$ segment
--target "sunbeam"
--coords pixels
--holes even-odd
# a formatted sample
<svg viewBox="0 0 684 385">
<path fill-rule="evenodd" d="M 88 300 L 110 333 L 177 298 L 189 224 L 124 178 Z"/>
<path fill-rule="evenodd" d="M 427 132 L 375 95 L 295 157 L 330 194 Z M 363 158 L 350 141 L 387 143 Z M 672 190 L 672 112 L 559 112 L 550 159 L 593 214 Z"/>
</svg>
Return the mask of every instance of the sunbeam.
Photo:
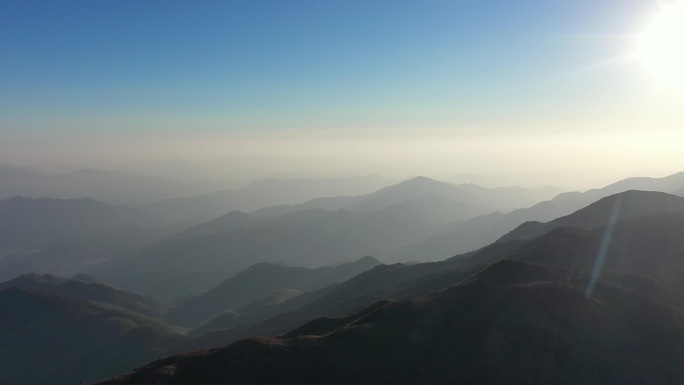
<svg viewBox="0 0 684 385">
<path fill-rule="evenodd" d="M 622 194 L 617 195 L 617 196 L 609 217 L 607 226 L 606 226 L 599 249 L 588 286 L 585 295 L 588 299 L 591 297 L 603 267 L 610 245 L 614 228 L 622 203 Z"/>
</svg>

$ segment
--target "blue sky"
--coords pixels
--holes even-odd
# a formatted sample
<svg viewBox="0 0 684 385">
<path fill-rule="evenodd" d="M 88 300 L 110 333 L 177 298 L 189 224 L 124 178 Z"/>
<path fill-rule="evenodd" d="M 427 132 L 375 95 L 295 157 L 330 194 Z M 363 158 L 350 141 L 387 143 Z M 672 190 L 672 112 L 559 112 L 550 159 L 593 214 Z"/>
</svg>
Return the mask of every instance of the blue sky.
<svg viewBox="0 0 684 385">
<path fill-rule="evenodd" d="M 630 59 L 638 44 L 639 35 L 659 10 L 657 0 L 578 0 L 460 1 L 456 0 L 234 1 L 0 1 L 0 133 L 3 137 L 2 154 L 44 153 L 59 140 L 110 145 L 112 141 L 161 140 L 224 140 L 247 141 L 257 150 L 259 141 L 296 140 L 303 137 L 345 139 L 349 142 L 401 137 L 410 142 L 427 136 L 439 142 L 462 142 L 473 136 L 506 144 L 506 135 L 525 135 L 539 141 L 539 135 L 631 131 L 683 123 L 653 107 L 662 105 L 651 78 L 640 63 Z M 631 138 L 628 146 L 614 149 L 623 155 L 641 140 Z M 562 138 L 548 146 L 563 149 L 566 141 Z M 65 143 L 53 158 L 72 151 Z M 170 151 L 157 157 L 177 157 Z"/>
<path fill-rule="evenodd" d="M 493 121 L 497 111 L 506 118 L 521 110 L 536 114 L 530 104 L 541 103 L 552 111 L 588 98 L 595 102 L 624 95 L 625 90 L 641 86 L 635 78 L 616 84 L 618 73 L 577 79 L 575 72 L 626 54 L 634 43 L 628 37 L 644 24 L 645 15 L 656 7 L 648 0 L 511 1 L 495 2 L 471 1 L 213 1 L 197 2 L 165 1 L 3 1 L 0 16 L 0 102 L 8 131 L 82 130 L 92 132 L 114 130 L 276 130 L 299 128 L 338 129 L 348 127 L 443 126 Z M 121 120 L 122 127 L 99 123 Z M 558 104 L 549 103 L 550 92 Z"/>
</svg>

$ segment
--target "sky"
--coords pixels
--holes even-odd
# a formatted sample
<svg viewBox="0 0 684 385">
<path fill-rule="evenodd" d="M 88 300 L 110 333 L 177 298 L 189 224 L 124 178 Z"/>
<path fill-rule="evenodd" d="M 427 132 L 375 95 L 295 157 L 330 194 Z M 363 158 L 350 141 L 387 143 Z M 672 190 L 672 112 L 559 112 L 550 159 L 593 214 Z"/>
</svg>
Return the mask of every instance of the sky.
<svg viewBox="0 0 684 385">
<path fill-rule="evenodd" d="M 457 0 L 233 1 L 0 1 L 0 161 L 21 164 L 89 164 L 181 158 L 200 159 L 246 154 L 341 159 L 338 168 L 366 166 L 373 171 L 397 173 L 392 164 L 407 173 L 447 175 L 471 172 L 492 174 L 590 176 L 596 180 L 642 170 L 678 171 L 684 168 L 676 143 L 684 138 L 684 98 L 681 91 L 659 81 L 636 56 L 643 33 L 666 5 L 676 3 L 659 0 L 577 0 L 461 1 Z"/>
</svg>

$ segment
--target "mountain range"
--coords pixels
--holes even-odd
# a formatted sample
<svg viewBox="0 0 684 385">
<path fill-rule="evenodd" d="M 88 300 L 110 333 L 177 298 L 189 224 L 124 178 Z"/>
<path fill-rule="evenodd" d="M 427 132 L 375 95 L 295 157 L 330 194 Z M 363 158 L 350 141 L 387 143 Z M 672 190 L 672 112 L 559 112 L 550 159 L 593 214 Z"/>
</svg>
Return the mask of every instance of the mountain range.
<svg viewBox="0 0 684 385">
<path fill-rule="evenodd" d="M 557 191 L 551 188 L 533 189 L 514 188 L 486 189 L 471 185 L 459 186 L 422 177 L 418 177 L 381 189 L 374 193 L 358 196 L 315 199 L 301 205 L 272 207 L 249 213 L 234 211 L 208 222 L 190 228 L 172 237 L 140 249 L 137 254 L 103 266 L 108 278 L 121 283 L 127 272 L 151 272 L 163 268 L 176 271 L 218 271 L 234 273 L 258 262 L 277 262 L 310 267 L 333 264 L 356 259 L 366 255 L 373 255 L 382 260 L 394 250 L 421 242 L 452 227 L 453 221 L 459 221 L 500 208 L 526 202 L 535 202 L 543 196 L 550 196 Z"/>
<path fill-rule="evenodd" d="M 197 196 L 163 200 L 142 206 L 145 210 L 166 221 L 184 221 L 197 224 L 215 219 L 231 211 L 238 210 L 248 212 L 275 205 L 300 203 L 322 196 L 350 196 L 367 193 L 388 186 L 391 182 L 377 175 L 369 175 L 362 177 L 306 179 L 267 179 L 252 183 L 243 188 L 232 190 L 221 190 Z"/>
<path fill-rule="evenodd" d="M 536 200 L 517 189 L 489 189 L 453 185 L 419 177 L 365 195 L 313 200 L 302 205 L 278 206 L 253 212 L 231 211 L 199 225 L 172 231 L 159 226 L 159 217 L 139 207 L 114 206 L 89 199 L 44 199 L 12 198 L 0 202 L 0 229 L 6 229 L 0 266 L 14 266 L 7 261 L 25 261 L 24 267 L 72 265 L 97 274 L 65 278 L 48 274 L 26 274 L 0 284 L 0 382 L 9 384 L 89 382 L 118 375 L 102 384 L 335 383 L 383 383 L 602 384 L 655 384 L 680 382 L 684 353 L 684 197 L 684 173 L 664 178 L 634 178 L 582 193 L 562 193 L 551 200 L 515 210 L 502 208 L 506 200 Z M 381 264 L 380 260 L 434 261 L 430 262 Z M 432 253 L 451 248 L 444 258 Z M 498 207 L 509 212 L 490 212 Z"/>
<path fill-rule="evenodd" d="M 536 188 L 509 187 L 503 188 L 484 188 L 474 184 L 465 184 L 457 185 L 424 177 L 415 177 L 369 194 L 351 197 L 317 198 L 303 204 L 274 206 L 255 211 L 256 216 L 277 216 L 298 211 L 321 208 L 330 211 L 342 209 L 352 212 L 376 211 L 407 202 L 414 202 L 433 217 L 433 222 L 446 222 L 467 219 L 478 214 L 488 213 L 495 210 L 509 210 L 534 204 L 560 194 L 562 190 L 550 187 Z M 431 217 L 425 216 L 425 220 Z"/>
<path fill-rule="evenodd" d="M 426 240 L 396 249 L 389 255 L 385 256 L 383 260 L 400 262 L 415 261 L 434 261 L 475 250 L 485 246 L 511 231 L 524 222 L 533 221 L 545 222 L 569 214 L 602 198 L 618 193 L 630 190 L 657 191 L 675 195 L 684 195 L 684 173 L 677 173 L 663 178 L 649 178 L 641 177 L 629 178 L 609 185 L 599 189 L 593 189 L 582 193 L 578 192 L 572 192 L 562 193 L 550 200 L 538 203 L 530 207 L 520 208 L 506 213 L 496 212 L 472 218 L 462 222 L 454 223 L 448 228 Z"/>
<path fill-rule="evenodd" d="M 334 284 L 343 282 L 381 263 L 372 257 L 365 257 L 356 261 L 332 267 L 323 267 L 315 269 L 310 269 L 302 267 L 293 267 L 263 263 L 254 265 L 239 273 L 203 294 L 193 298 L 173 308 L 167 316 L 174 324 L 186 326 L 195 326 L 226 311 L 234 310 L 239 307 L 281 289 L 295 289 L 305 291 L 315 291 Z"/>
<path fill-rule="evenodd" d="M 133 175 L 121 172 L 91 169 L 84 169 L 62 174 L 45 174 L 34 170 L 15 167 L 0 167 L 0 200 L 18 196 L 41 198 L 69 199 L 80 198 L 90 198 L 116 205 L 137 205 L 150 203 L 163 199 L 190 196 L 201 194 L 203 190 L 171 179 L 156 177 Z"/>
<path fill-rule="evenodd" d="M 175 356 L 154 362 L 130 374 L 101 384 L 179 384 L 202 383 L 268 384 L 272 383 L 295 384 L 333 383 L 344 384 L 384 384 L 445 383 L 532 384 L 677 383 L 681 378 L 680 368 L 684 361 L 684 315 L 653 297 L 636 292 L 632 287 L 601 281 L 590 297 L 586 296 L 585 277 L 574 276 L 570 270 L 518 261 L 503 260 L 453 287 L 409 300 L 384 300 L 341 318 L 320 318 L 279 337 L 258 337 L 239 341 L 223 348 Z"/>
</svg>

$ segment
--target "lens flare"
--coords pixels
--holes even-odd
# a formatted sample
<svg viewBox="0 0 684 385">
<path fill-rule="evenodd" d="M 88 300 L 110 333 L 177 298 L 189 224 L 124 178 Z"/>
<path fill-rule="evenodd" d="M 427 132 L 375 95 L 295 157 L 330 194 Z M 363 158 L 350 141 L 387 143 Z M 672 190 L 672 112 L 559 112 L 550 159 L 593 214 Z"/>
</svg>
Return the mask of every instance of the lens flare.
<svg viewBox="0 0 684 385">
<path fill-rule="evenodd" d="M 647 69 L 658 82 L 665 86 L 684 89 L 684 3 L 677 4 L 663 7 L 663 10 L 646 30 L 642 36 L 638 53 L 639 58 Z"/>
<path fill-rule="evenodd" d="M 585 295 L 588 299 L 591 297 L 601 273 L 612 239 L 614 229 L 620 210 L 622 203 L 622 194 L 618 194 L 616 199 L 612 208 L 602 239 L 587 289 Z"/>
</svg>

